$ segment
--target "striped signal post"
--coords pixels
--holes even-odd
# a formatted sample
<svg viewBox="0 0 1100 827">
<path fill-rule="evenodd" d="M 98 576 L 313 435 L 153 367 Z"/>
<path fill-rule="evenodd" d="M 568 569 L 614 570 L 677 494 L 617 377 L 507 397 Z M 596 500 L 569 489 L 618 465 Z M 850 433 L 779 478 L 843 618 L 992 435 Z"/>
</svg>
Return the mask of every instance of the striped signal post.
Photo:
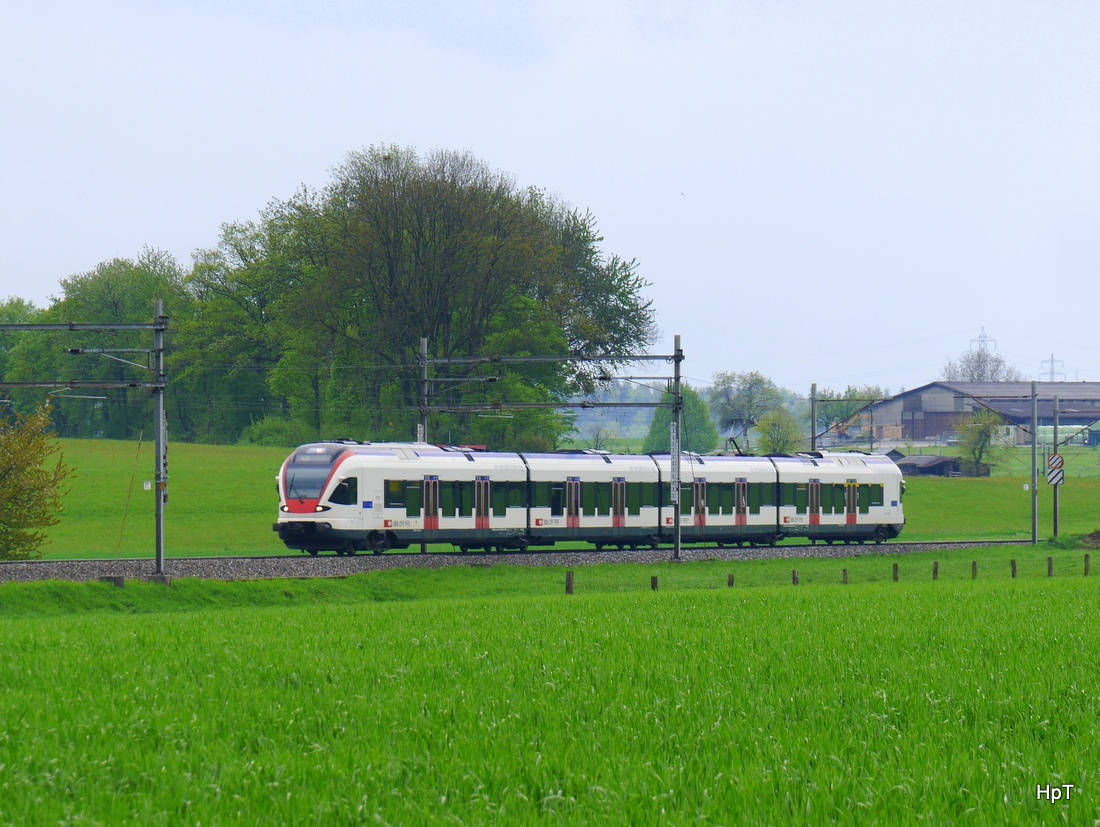
<svg viewBox="0 0 1100 827">
<path fill-rule="evenodd" d="M 1058 453 L 1059 445 L 1059 396 L 1053 396 L 1053 442 L 1052 453 L 1048 460 L 1048 483 L 1054 486 L 1052 506 L 1053 512 L 1053 535 L 1056 539 L 1059 535 L 1059 497 L 1060 487 L 1064 481 L 1064 458 Z"/>
</svg>

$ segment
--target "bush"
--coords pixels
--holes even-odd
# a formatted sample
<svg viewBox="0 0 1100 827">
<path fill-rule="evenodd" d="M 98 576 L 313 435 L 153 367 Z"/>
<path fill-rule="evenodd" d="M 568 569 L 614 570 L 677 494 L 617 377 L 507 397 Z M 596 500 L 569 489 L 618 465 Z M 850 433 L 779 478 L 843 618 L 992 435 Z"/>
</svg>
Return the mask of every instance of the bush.
<svg viewBox="0 0 1100 827">
<path fill-rule="evenodd" d="M 267 417 L 248 426 L 242 434 L 239 444 L 272 447 L 295 447 L 318 440 L 318 434 L 311 426 L 299 421 Z"/>
<path fill-rule="evenodd" d="M 68 492 L 61 489 L 61 484 L 72 475 L 72 470 L 65 466 L 60 455 L 51 468 L 46 463 L 59 448 L 50 430 L 49 407 L 42 407 L 33 415 L 24 418 L 17 413 L 0 419 L 0 559 L 36 559 L 42 556 L 40 547 L 46 538 L 42 530 L 58 523 L 57 513 L 62 510 L 61 496 Z"/>
</svg>

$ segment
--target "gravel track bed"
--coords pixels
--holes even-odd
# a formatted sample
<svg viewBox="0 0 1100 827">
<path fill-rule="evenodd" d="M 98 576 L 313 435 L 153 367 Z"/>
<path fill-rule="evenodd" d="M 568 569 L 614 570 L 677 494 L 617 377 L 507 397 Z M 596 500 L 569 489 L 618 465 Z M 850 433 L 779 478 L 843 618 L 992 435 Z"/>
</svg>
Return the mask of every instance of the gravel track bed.
<svg viewBox="0 0 1100 827">
<path fill-rule="evenodd" d="M 344 577 L 359 573 L 396 568 L 511 565 L 530 566 L 580 566 L 611 563 L 658 563 L 672 560 L 671 548 L 653 551 L 553 551 L 532 553 L 468 554 L 451 553 L 363 555 L 351 557 L 317 556 L 167 558 L 164 563 L 165 574 L 172 579 L 191 578 L 215 580 L 293 579 L 323 577 Z M 893 555 L 943 549 L 950 550 L 1001 544 L 995 543 L 951 544 L 920 544 L 887 543 L 880 545 L 804 545 L 740 548 L 682 548 L 682 561 L 720 560 L 733 561 L 772 559 L 838 559 L 869 555 Z M 149 580 L 155 575 L 155 562 L 151 558 L 89 561 L 36 561 L 0 562 L 0 582 L 21 582 L 55 580 L 82 582 L 107 577 L 120 577 L 133 580 Z"/>
</svg>

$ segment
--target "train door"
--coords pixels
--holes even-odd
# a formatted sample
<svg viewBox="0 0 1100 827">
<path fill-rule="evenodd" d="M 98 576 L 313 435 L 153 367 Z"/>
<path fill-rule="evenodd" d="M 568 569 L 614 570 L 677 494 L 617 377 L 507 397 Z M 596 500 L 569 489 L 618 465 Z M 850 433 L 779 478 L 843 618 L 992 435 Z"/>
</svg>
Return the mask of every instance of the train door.
<svg viewBox="0 0 1100 827">
<path fill-rule="evenodd" d="M 474 502 L 475 524 L 475 529 L 488 529 L 490 525 L 491 501 L 491 489 L 489 476 L 475 476 Z"/>
<path fill-rule="evenodd" d="M 749 494 L 748 482 L 746 478 L 738 478 L 734 484 L 734 492 L 735 524 L 739 526 L 747 525 L 748 506 Z"/>
<path fill-rule="evenodd" d="M 425 476 L 422 485 L 422 492 L 424 523 L 424 530 L 437 530 L 439 526 L 439 476 Z"/>
<path fill-rule="evenodd" d="M 579 477 L 570 477 L 566 479 L 566 524 L 567 528 L 580 528 L 581 501 L 581 482 Z"/>
<path fill-rule="evenodd" d="M 846 525 L 855 525 L 857 522 L 858 508 L 858 485 L 857 481 L 853 479 L 849 479 L 845 484 L 845 503 Z"/>
<path fill-rule="evenodd" d="M 693 488 L 693 497 L 695 513 L 694 518 L 694 526 L 706 526 L 707 489 L 706 478 L 695 478 Z"/>
<path fill-rule="evenodd" d="M 819 479 L 810 479 L 808 486 L 808 503 L 809 525 L 816 526 L 820 525 L 821 513 L 821 483 Z"/>
<path fill-rule="evenodd" d="M 611 491 L 612 497 L 612 522 L 614 528 L 625 527 L 626 503 L 626 482 L 624 477 L 617 477 L 613 479 Z"/>
</svg>

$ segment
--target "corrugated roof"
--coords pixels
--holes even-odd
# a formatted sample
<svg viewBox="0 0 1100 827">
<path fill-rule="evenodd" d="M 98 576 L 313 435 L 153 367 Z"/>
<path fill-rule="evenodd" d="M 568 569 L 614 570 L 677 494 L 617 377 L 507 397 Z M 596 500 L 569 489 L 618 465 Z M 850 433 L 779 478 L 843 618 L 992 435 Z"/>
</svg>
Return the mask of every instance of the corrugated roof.
<svg viewBox="0 0 1100 827">
<path fill-rule="evenodd" d="M 978 397 L 984 400 L 1022 398 L 1030 400 L 1031 394 L 1031 382 L 960 382 L 940 380 L 896 394 L 894 398 L 926 392 L 929 388 L 940 386 L 954 391 L 962 395 Z M 1036 393 L 1039 399 L 1050 400 L 1057 396 L 1061 402 L 1082 401 L 1094 401 L 1100 403 L 1100 382 L 1036 382 Z"/>
<path fill-rule="evenodd" d="M 919 455 L 902 458 L 896 461 L 895 465 L 902 466 L 908 466 L 918 468 L 930 468 L 945 464 L 955 465 L 959 462 L 957 457 L 931 455 Z"/>
</svg>

